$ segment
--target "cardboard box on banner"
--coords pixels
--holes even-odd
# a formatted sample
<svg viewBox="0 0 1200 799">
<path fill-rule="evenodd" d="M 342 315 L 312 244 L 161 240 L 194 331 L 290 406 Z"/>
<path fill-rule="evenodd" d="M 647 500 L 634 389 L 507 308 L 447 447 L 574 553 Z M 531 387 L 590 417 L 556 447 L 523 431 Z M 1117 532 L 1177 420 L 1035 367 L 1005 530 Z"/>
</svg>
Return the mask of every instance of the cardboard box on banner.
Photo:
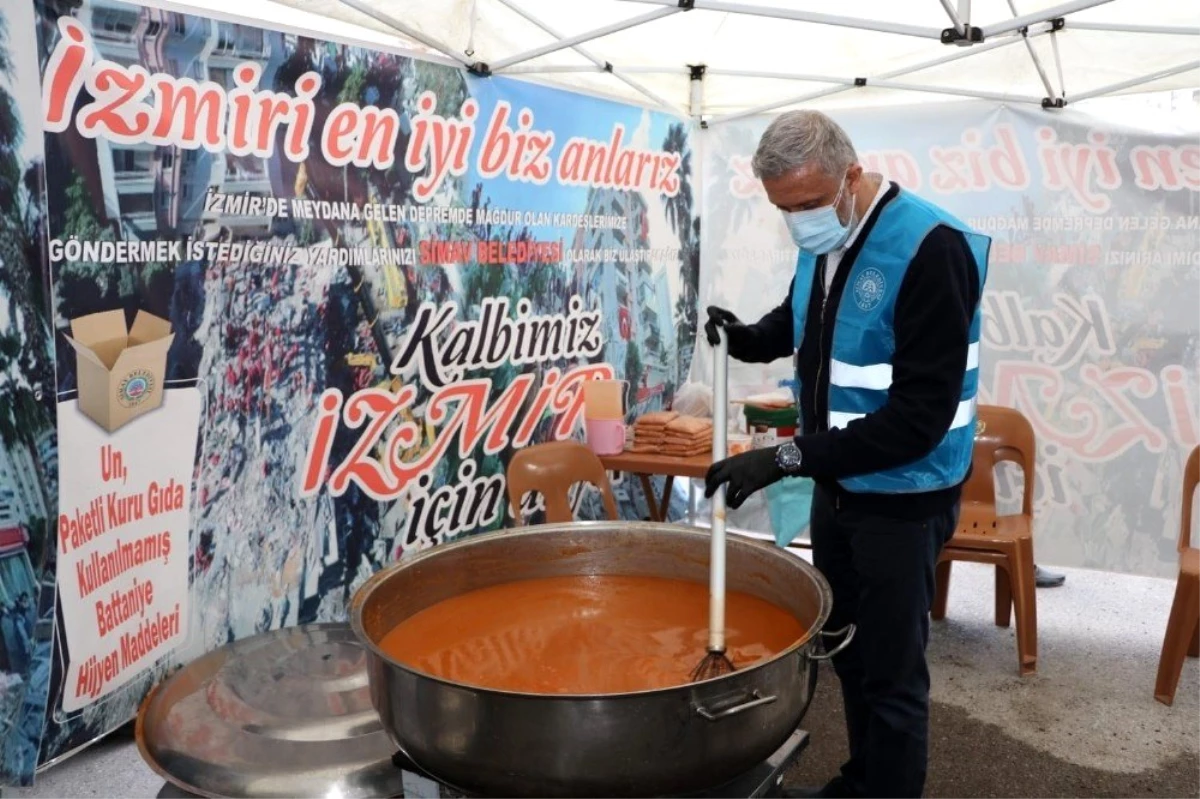
<svg viewBox="0 0 1200 799">
<path fill-rule="evenodd" d="M 131 328 L 127 330 L 124 310 L 116 310 L 92 314 L 71 321 L 72 335 L 66 338 L 77 354 L 78 406 L 82 413 L 110 433 L 138 417 L 162 406 L 167 354 L 174 337 L 169 321 L 143 311 L 138 312 Z"/>
</svg>

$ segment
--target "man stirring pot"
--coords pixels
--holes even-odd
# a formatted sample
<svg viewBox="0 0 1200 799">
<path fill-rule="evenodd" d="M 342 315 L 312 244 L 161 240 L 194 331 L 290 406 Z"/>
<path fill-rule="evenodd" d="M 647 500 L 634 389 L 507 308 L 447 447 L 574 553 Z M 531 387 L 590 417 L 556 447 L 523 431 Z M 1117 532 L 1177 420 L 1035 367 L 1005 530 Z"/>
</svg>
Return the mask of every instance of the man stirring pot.
<svg viewBox="0 0 1200 799">
<path fill-rule="evenodd" d="M 919 797 L 926 778 L 930 679 L 926 659 L 936 560 L 956 525 L 962 486 L 970 471 L 976 416 L 981 293 L 986 277 L 990 240 L 935 206 L 864 170 L 846 133 L 823 113 L 800 111 L 780 115 L 764 132 L 752 164 L 771 202 L 782 211 L 800 254 L 787 300 L 754 324 L 742 324 L 728 309 L 708 308 L 707 337 L 715 345 L 720 327 L 726 331 L 731 356 L 745 362 L 765 363 L 794 354 L 800 401 L 800 434 L 780 447 L 751 451 L 714 464 L 705 479 L 708 497 L 725 483 L 729 508 L 738 508 L 750 495 L 787 476 L 810 477 L 816 484 L 810 524 L 814 563 L 830 583 L 834 600 L 829 629 L 857 625 L 854 641 L 832 661 L 842 686 L 851 755 L 838 776 L 820 789 L 792 793 L 803 796 Z"/>
</svg>

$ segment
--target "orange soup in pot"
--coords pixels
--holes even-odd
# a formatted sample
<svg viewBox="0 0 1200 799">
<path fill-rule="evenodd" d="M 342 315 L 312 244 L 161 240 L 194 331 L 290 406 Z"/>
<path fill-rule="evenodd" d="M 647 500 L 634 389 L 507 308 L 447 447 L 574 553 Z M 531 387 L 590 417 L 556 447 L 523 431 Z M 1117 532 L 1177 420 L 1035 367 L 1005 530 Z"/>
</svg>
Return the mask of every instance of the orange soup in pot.
<svg viewBox="0 0 1200 799">
<path fill-rule="evenodd" d="M 414 669 L 440 678 L 478 687 L 539 694 L 613 694 L 672 687 L 688 683 L 692 671 L 707 653 L 709 600 L 707 584 L 661 577 L 599 575 L 552 577 L 518 581 L 463 593 L 420 611 L 391 630 L 378 644 L 389 657 Z M 806 629 L 789 612 L 765 600 L 742 592 L 726 591 L 726 653 L 737 669 L 745 668 L 785 650 L 803 637 Z"/>
</svg>

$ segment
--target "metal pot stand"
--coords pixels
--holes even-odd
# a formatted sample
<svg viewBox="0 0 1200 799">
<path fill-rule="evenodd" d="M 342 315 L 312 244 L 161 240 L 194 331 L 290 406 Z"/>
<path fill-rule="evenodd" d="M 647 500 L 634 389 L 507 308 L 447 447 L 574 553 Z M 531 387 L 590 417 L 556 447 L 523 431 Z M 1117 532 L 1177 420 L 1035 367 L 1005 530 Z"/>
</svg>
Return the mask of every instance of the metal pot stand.
<svg viewBox="0 0 1200 799">
<path fill-rule="evenodd" d="M 773 797 L 781 795 L 783 775 L 799 757 L 810 741 L 807 731 L 797 729 L 781 747 L 767 760 L 731 781 L 706 791 L 686 795 L 687 799 L 747 797 Z M 478 799 L 441 783 L 435 778 L 425 774 L 400 752 L 392 760 L 404 774 L 404 799 Z"/>
<path fill-rule="evenodd" d="M 252 797 L 283 796 L 364 799 L 371 797 L 411 797 L 445 799 L 473 796 L 422 770 L 394 747 L 370 701 L 365 652 L 347 624 L 309 624 L 270 632 L 226 645 L 190 663 L 152 691 L 143 703 L 136 722 L 137 747 L 147 764 L 167 781 L 158 797 Z M 731 781 L 688 797 L 777 797 L 784 772 L 794 763 L 810 741 L 808 733 L 798 728 L 770 757 Z"/>
</svg>

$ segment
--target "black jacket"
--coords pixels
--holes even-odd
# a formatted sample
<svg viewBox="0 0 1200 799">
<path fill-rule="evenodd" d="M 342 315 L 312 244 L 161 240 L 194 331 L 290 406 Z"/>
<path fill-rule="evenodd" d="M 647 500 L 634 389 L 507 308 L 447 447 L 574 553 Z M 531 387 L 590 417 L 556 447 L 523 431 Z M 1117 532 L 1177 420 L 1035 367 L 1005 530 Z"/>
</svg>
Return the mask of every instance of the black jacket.
<svg viewBox="0 0 1200 799">
<path fill-rule="evenodd" d="M 821 305 L 825 299 L 824 256 L 818 258 L 802 345 L 796 359 L 803 395 L 800 399 L 802 432 L 795 438 L 802 453 L 801 473 L 834 495 L 837 506 L 907 519 L 924 519 L 960 502 L 962 486 L 920 494 L 854 494 L 841 489 L 836 480 L 906 465 L 928 455 L 944 437 L 959 405 L 972 319 L 980 300 L 979 274 L 963 234 L 940 224 L 927 235 L 910 264 L 897 295 L 894 324 L 896 349 L 893 360 L 893 381 L 884 407 L 841 429 L 828 430 L 829 367 L 836 314 L 853 263 L 883 207 L 897 196 L 899 188 L 892 184 L 844 255 L 830 291 L 822 336 Z M 792 292 L 790 286 L 786 300 L 738 337 L 735 356 L 744 361 L 765 363 L 794 355 Z"/>
</svg>

